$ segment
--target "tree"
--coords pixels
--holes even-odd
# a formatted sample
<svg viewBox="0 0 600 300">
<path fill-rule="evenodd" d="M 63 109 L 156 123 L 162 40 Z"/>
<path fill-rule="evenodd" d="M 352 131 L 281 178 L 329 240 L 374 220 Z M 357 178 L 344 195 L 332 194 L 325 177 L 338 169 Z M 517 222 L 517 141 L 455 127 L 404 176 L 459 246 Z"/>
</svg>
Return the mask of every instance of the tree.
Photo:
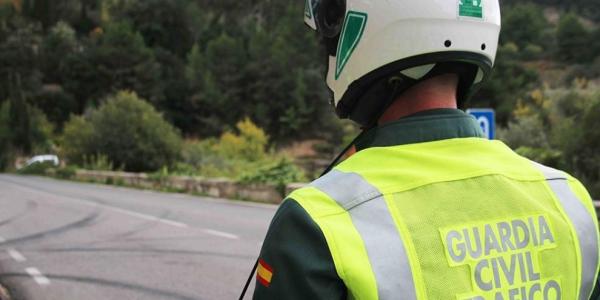
<svg viewBox="0 0 600 300">
<path fill-rule="evenodd" d="M 187 53 L 193 44 L 191 28 L 186 15 L 186 1 L 182 0 L 146 0 L 133 2 L 117 13 L 120 17 L 132 23 L 134 29 L 142 35 L 147 46 L 153 48 L 160 47 L 183 58 Z"/>
<path fill-rule="evenodd" d="M 42 51 L 41 68 L 44 75 L 44 81 L 51 83 L 61 83 L 62 79 L 59 71 L 64 63 L 66 57 L 74 53 L 77 49 L 78 43 L 75 30 L 65 22 L 59 22 L 49 30 L 51 31 L 46 36 L 42 44 Z"/>
<path fill-rule="evenodd" d="M 61 145 L 61 155 L 71 164 L 83 165 L 88 154 L 96 155 L 96 151 L 92 147 L 94 146 L 92 138 L 94 133 L 94 129 L 91 123 L 86 120 L 84 116 L 71 115 L 70 119 L 65 125 L 60 143 Z"/>
<path fill-rule="evenodd" d="M 247 60 L 246 53 L 242 41 L 234 38 L 223 32 L 221 35 L 208 43 L 202 52 L 199 46 L 195 45 L 189 55 L 186 71 L 186 77 L 192 93 L 186 104 L 192 116 L 192 124 L 197 123 L 202 125 L 195 128 L 195 133 L 202 136 L 213 136 L 218 135 L 228 126 L 232 126 L 245 115 L 250 104 L 245 97 L 245 92 L 248 78 L 245 72 Z"/>
<path fill-rule="evenodd" d="M 597 150 L 600 149 L 600 133 L 597 129 L 600 124 L 600 118 L 598 118 L 600 111 L 600 95 L 596 95 L 597 99 L 595 104 L 588 110 L 586 112 L 580 127 L 582 131 L 581 138 L 575 153 L 567 153 L 567 155 L 575 155 L 578 159 L 572 160 L 575 166 L 575 170 L 579 170 L 583 176 L 583 180 L 588 184 L 591 193 L 596 196 L 600 196 L 600 152 Z"/>
<path fill-rule="evenodd" d="M 541 45 L 544 43 L 544 31 L 547 27 L 547 22 L 543 14 L 543 10 L 537 5 L 529 3 L 520 3 L 503 10 L 502 29 L 500 38 L 501 44 L 505 44 L 509 42 L 513 42 L 520 48 L 525 48 L 528 44 Z"/>
<path fill-rule="evenodd" d="M 589 44 L 588 40 L 589 38 L 589 34 L 579 19 L 577 15 L 570 13 L 562 17 L 559 23 L 557 31 L 558 49 L 558 54 L 561 59 L 566 62 L 585 62 L 590 59 Z"/>
<path fill-rule="evenodd" d="M 538 84 L 539 76 L 535 71 L 523 66 L 521 62 L 517 59 L 518 55 L 518 49 L 516 45 L 509 43 L 499 48 L 494 68 L 489 80 L 483 85 L 481 89 L 473 98 L 469 105 L 480 107 L 492 107 L 496 109 L 498 121 L 502 124 L 507 124 L 513 110 L 516 105 L 518 100 L 525 98 L 526 94 L 530 89 Z"/>
<path fill-rule="evenodd" d="M 599 27 L 591 34 L 591 38 L 590 39 L 592 43 L 591 47 L 592 51 L 591 50 L 592 56 L 597 59 L 600 58 L 600 27 Z"/>
<path fill-rule="evenodd" d="M 36 108 L 29 105 L 21 98 L 12 98 L 1 106 L 2 110 L 0 117 L 0 141 L 3 145 L 0 148 L 0 157 L 7 158 L 6 154 L 13 152 L 23 155 L 48 153 L 54 150 L 52 138 L 53 125 L 47 119 L 43 112 Z"/>
<path fill-rule="evenodd" d="M 22 93 L 26 99 L 38 92 L 41 86 L 41 74 L 38 67 L 39 63 L 39 46 L 41 41 L 39 28 L 28 22 L 18 19 L 16 19 L 10 22 L 7 34 L 5 36 L 4 40 L 0 40 L 0 102 L 12 96 L 11 93 Z"/>
<path fill-rule="evenodd" d="M 189 87 L 186 78 L 186 64 L 180 57 L 162 48 L 155 48 L 155 55 L 157 63 L 161 65 L 159 77 L 159 82 L 160 86 L 158 89 L 163 91 L 165 97 L 155 105 L 158 109 L 165 113 L 166 118 L 185 133 L 192 133 L 200 124 L 194 123 L 195 117 L 193 113 L 188 105 L 187 101 L 189 93 Z"/>
<path fill-rule="evenodd" d="M 22 0 L 22 11 L 24 15 L 39 21 L 44 29 L 49 29 L 60 20 L 70 21 L 74 21 L 77 19 L 79 11 L 80 1 L 72 0 Z"/>
<path fill-rule="evenodd" d="M 11 144 L 17 149 L 24 153 L 30 153 L 32 149 L 31 122 L 29 117 L 30 109 L 21 93 L 15 93 L 9 100 L 9 119 L 8 126 L 13 129 L 11 136 Z"/>
<path fill-rule="evenodd" d="M 142 36 L 132 30 L 131 26 L 126 23 L 114 23 L 107 26 L 106 31 L 97 42 L 90 44 L 85 53 L 72 61 L 93 75 L 92 82 L 85 82 L 90 85 L 88 97 L 97 100 L 120 90 L 132 90 L 153 103 L 159 103 L 164 96 L 159 83 L 160 67 L 157 63 L 152 50 L 145 45 Z M 71 81 L 78 81 L 80 75 L 89 76 L 75 71 L 69 79 Z"/>
<path fill-rule="evenodd" d="M 105 156 L 116 167 L 121 167 L 127 171 L 155 171 L 163 167 L 173 165 L 180 153 L 181 147 L 181 139 L 176 129 L 164 120 L 161 114 L 156 111 L 152 106 L 132 92 L 120 92 L 114 96 L 109 98 L 96 110 L 92 110 L 87 118 L 73 117 L 65 127 L 65 134 L 63 138 L 63 149 L 70 159 L 81 162 L 86 158 Z"/>
<path fill-rule="evenodd" d="M 12 138 L 11 134 L 12 130 L 9 124 L 9 114 L 10 106 L 9 102 L 5 102 L 0 105 L 0 171 L 7 169 L 12 162 L 13 151 L 12 146 Z"/>
</svg>

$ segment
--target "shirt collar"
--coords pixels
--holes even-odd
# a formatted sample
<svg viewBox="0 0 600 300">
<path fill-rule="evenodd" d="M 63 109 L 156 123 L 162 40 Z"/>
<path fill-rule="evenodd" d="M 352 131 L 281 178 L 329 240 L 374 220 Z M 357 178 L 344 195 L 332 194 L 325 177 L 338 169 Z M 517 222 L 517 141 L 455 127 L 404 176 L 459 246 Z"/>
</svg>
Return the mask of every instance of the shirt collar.
<svg viewBox="0 0 600 300">
<path fill-rule="evenodd" d="M 356 143 L 356 147 L 357 151 L 372 147 L 381 147 L 428 142 L 457 138 L 484 137 L 481 127 L 473 117 L 458 109 L 434 109 L 417 113 L 383 125 L 373 128 L 366 132 Z"/>
</svg>

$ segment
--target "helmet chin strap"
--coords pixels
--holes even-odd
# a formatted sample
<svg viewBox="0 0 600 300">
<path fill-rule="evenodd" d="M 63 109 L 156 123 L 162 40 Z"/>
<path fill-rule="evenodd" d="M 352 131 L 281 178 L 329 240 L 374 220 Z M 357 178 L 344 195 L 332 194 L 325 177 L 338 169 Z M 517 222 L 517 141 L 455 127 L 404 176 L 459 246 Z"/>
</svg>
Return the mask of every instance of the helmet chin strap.
<svg viewBox="0 0 600 300">
<path fill-rule="evenodd" d="M 361 139 L 363 135 L 371 129 L 377 126 L 377 122 L 385 112 L 385 111 L 394 101 L 397 98 L 400 87 L 405 78 L 397 77 L 399 78 L 394 77 L 389 79 L 389 84 L 393 85 L 392 86 L 392 93 L 389 95 L 388 100 L 385 105 L 386 109 L 381 110 L 378 116 L 367 126 L 361 128 L 362 131 L 344 148 L 339 154 L 325 169 L 319 177 L 322 177 L 332 170 L 348 152 L 355 145 L 357 141 Z"/>
<path fill-rule="evenodd" d="M 460 79 L 457 91 L 457 99 L 462 100 L 464 93 L 475 79 L 478 70 L 476 66 L 459 62 L 448 62 L 444 63 L 438 63 L 419 79 L 415 79 L 401 73 L 379 80 L 372 85 L 354 107 L 352 111 L 357 111 L 366 110 L 368 118 L 364 117 L 360 118 L 350 112 L 350 118 L 362 126 L 362 130 L 340 153 L 324 170 L 319 177 L 322 177 L 331 171 L 366 132 L 373 128 L 377 127 L 378 121 L 397 98 L 401 94 L 418 83 L 436 76 L 451 73 L 458 74 Z M 243 300 L 258 265 L 258 259 L 257 259 L 239 298 Z M 380 101 L 380 99 L 385 99 L 385 101 Z M 374 103 L 379 103 L 379 105 L 374 105 Z"/>
<path fill-rule="evenodd" d="M 469 86 L 475 78 L 477 71 L 477 67 L 475 66 L 458 62 L 450 62 L 446 63 L 439 63 L 429 69 L 429 71 L 419 79 L 415 79 L 401 73 L 378 82 L 365 94 L 354 109 L 361 109 L 361 103 L 381 103 L 371 112 L 372 117 L 366 123 L 359 122 L 362 126 L 362 132 L 355 137 L 352 142 L 345 147 L 342 151 L 326 168 L 319 177 L 322 177 L 332 170 L 355 144 L 366 132 L 373 128 L 377 127 L 378 121 L 397 98 L 401 94 L 418 83 L 434 77 L 446 74 L 458 74 L 460 79 L 457 89 L 457 99 L 461 99 L 464 96 L 461 87 Z M 378 101 L 383 98 L 387 101 Z M 351 113 L 350 118 L 354 120 Z"/>
</svg>

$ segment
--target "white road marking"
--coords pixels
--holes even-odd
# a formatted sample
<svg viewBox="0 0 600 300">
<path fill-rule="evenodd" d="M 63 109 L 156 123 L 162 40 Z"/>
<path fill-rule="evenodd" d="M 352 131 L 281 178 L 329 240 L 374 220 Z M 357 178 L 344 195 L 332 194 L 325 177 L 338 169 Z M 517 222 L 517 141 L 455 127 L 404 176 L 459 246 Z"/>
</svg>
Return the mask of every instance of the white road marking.
<svg viewBox="0 0 600 300">
<path fill-rule="evenodd" d="M 15 261 L 19 262 L 23 262 L 27 260 L 20 252 L 15 249 L 8 249 L 7 252 Z"/>
<path fill-rule="evenodd" d="M 239 239 L 239 235 L 238 237 L 237 235 L 225 232 L 211 229 L 202 229 L 202 231 L 208 234 L 212 235 L 226 238 L 231 239 Z"/>
<path fill-rule="evenodd" d="M 34 279 L 34 281 L 39 285 L 48 285 L 50 284 L 50 280 L 45 276 L 36 268 L 28 268 L 24 270 Z"/>
<path fill-rule="evenodd" d="M 179 222 L 167 219 L 157 217 L 127 210 L 111 206 L 100 204 L 96 205 L 100 206 L 128 215 L 148 220 L 161 222 L 161 223 L 181 228 L 187 228 L 190 227 L 186 224 Z"/>
<path fill-rule="evenodd" d="M 79 203 L 85 205 L 97 207 L 97 206 L 102 207 L 118 212 L 147 220 L 156 221 L 160 222 L 164 224 L 181 228 L 188 228 L 189 226 L 183 223 L 171 220 L 135 212 L 120 208 L 108 205 L 81 199 L 69 196 L 62 195 L 58 196 L 51 193 L 34 189 L 27 187 L 22 186 L 15 184 L 16 188 L 36 193 L 45 195 L 49 194 L 56 197 L 60 199 L 68 199 Z M 0 243 L 2 242 L 0 239 Z"/>
<path fill-rule="evenodd" d="M 0 243 L 3 243 L 7 241 L 2 237 L 0 237 Z"/>
</svg>

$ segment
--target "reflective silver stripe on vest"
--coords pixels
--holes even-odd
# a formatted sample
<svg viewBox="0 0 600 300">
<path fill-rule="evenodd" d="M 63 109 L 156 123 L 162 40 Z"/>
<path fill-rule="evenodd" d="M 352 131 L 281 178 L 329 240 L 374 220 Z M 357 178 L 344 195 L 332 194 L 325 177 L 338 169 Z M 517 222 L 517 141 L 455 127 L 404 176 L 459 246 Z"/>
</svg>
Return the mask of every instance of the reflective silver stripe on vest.
<svg viewBox="0 0 600 300">
<path fill-rule="evenodd" d="M 559 200 L 575 229 L 579 240 L 579 246 L 581 250 L 582 264 L 581 276 L 582 280 L 579 295 L 579 300 L 588 300 L 594 288 L 594 282 L 598 261 L 598 239 L 596 226 L 593 218 L 568 185 L 567 178 L 563 172 L 544 166 L 534 162 L 535 166 L 543 173 L 546 178 L 548 184 Z"/>
<path fill-rule="evenodd" d="M 397 299 L 401 294 L 405 300 L 416 300 L 416 293 L 408 256 L 398 231 L 381 193 L 358 174 L 354 173 L 346 173 L 333 169 L 331 172 L 310 184 L 320 190 L 336 201 L 339 205 L 348 211 L 354 225 L 364 242 L 370 263 L 376 279 L 379 299 Z"/>
</svg>

